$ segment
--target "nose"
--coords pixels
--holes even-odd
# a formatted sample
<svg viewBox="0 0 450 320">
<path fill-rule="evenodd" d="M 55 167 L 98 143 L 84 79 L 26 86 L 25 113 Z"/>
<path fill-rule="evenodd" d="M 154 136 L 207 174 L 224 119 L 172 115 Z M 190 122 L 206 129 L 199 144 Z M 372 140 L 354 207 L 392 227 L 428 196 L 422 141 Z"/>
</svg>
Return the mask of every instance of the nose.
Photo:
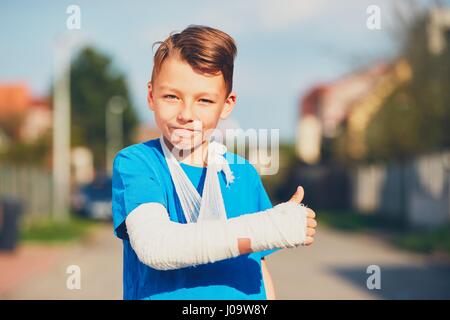
<svg viewBox="0 0 450 320">
<path fill-rule="evenodd" d="M 193 121 L 193 116 L 192 107 L 190 104 L 186 103 L 182 106 L 182 108 L 178 115 L 178 120 L 182 121 L 183 122 L 189 122 Z"/>
</svg>

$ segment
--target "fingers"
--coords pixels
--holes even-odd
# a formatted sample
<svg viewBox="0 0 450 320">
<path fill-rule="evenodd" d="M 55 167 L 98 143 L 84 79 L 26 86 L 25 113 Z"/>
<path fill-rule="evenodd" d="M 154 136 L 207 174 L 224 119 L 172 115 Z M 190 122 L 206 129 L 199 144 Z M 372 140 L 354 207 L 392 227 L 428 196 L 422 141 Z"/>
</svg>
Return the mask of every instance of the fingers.
<svg viewBox="0 0 450 320">
<path fill-rule="evenodd" d="M 307 236 L 305 242 L 303 243 L 305 246 L 309 246 L 310 245 L 314 242 L 314 238 L 310 236 Z"/>
<path fill-rule="evenodd" d="M 307 224 L 306 237 L 304 242 L 303 245 L 307 246 L 311 245 L 314 241 L 314 237 L 316 233 L 316 231 L 317 221 L 315 220 L 316 216 L 315 212 L 311 209 L 305 207 L 306 209 Z M 304 191 L 303 187 L 299 186 L 294 194 L 289 201 L 294 202 L 300 205 L 304 197 Z"/>
<path fill-rule="evenodd" d="M 307 221 L 307 225 L 306 236 L 305 243 L 304 241 L 303 245 L 307 246 L 311 245 L 314 241 L 314 237 L 316 233 L 317 222 L 315 219 L 315 214 L 313 210 L 307 209 L 309 210 L 307 216 L 308 216 Z"/>
<path fill-rule="evenodd" d="M 317 222 L 316 220 L 311 218 L 307 218 L 307 227 L 314 228 L 317 226 Z"/>
<path fill-rule="evenodd" d="M 315 212 L 311 209 L 310 208 L 306 208 L 307 214 L 307 218 L 315 218 L 316 216 Z"/>
<path fill-rule="evenodd" d="M 316 234 L 316 232 L 315 228 L 309 228 L 308 226 L 307 230 L 306 235 L 312 237 Z"/>
<path fill-rule="evenodd" d="M 299 186 L 296 191 L 294 195 L 293 195 L 289 201 L 294 202 L 300 204 L 303 199 L 304 195 L 304 191 L 303 187 Z"/>
</svg>

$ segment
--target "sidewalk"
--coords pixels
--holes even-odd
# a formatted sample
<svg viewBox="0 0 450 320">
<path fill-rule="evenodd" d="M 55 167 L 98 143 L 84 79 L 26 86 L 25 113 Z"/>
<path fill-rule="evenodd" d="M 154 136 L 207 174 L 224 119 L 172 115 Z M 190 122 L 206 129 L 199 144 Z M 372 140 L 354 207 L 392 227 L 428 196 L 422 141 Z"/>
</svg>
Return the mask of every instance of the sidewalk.
<svg viewBox="0 0 450 320">
<path fill-rule="evenodd" d="M 51 270 L 60 258 L 64 251 L 64 246 L 47 246 L 43 245 L 27 244 L 28 245 L 18 247 L 17 250 L 11 253 L 0 251 L 0 299 L 5 299 L 5 295 L 21 283 L 29 280 L 49 270 Z"/>
<path fill-rule="evenodd" d="M 0 256 L 0 274 L 6 270 L 8 274 L 17 274 L 14 281 L 4 281 L 3 274 L 0 280 L 0 299 L 122 299 L 122 243 L 113 236 L 111 224 L 95 226 L 96 230 L 84 240 L 80 242 L 66 245 L 40 246 L 24 244 L 15 257 L 8 257 Z M 81 290 L 69 290 L 66 285 L 67 278 L 71 275 L 66 272 L 69 265 L 78 265 L 81 270 Z"/>
</svg>

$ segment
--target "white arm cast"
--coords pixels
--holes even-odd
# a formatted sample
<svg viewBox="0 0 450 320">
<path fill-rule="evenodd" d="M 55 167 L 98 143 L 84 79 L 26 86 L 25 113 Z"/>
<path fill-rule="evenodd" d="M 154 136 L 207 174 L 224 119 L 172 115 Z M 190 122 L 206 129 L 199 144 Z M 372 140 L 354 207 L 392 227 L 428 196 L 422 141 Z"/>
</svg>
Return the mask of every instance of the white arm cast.
<svg viewBox="0 0 450 320">
<path fill-rule="evenodd" d="M 251 249 L 255 252 L 277 248 L 291 248 L 302 244 L 306 238 L 306 211 L 303 206 L 292 202 L 286 202 L 264 211 L 243 215 L 223 221 L 217 220 L 210 220 L 184 224 L 171 221 L 168 213 L 163 205 L 159 203 L 145 203 L 133 210 L 126 219 L 126 225 L 131 245 L 141 262 L 155 269 L 162 270 L 171 270 L 213 262 L 239 256 L 238 238 L 251 238 Z"/>
</svg>

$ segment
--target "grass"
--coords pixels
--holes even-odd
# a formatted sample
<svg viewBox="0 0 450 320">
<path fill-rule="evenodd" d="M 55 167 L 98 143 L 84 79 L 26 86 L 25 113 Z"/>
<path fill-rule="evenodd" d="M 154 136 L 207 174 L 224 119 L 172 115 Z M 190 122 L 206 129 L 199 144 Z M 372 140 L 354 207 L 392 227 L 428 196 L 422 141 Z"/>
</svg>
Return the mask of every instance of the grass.
<svg viewBox="0 0 450 320">
<path fill-rule="evenodd" d="M 376 215 L 366 215 L 351 211 L 320 211 L 317 215 L 317 219 L 319 223 L 328 226 L 332 228 L 349 232 L 382 232 L 393 245 L 403 249 L 421 253 L 443 252 L 450 255 L 450 225 L 445 225 L 436 229 L 410 229 L 398 221 L 389 220 L 382 216 Z"/>
<path fill-rule="evenodd" d="M 29 227 L 23 228 L 20 235 L 20 240 L 27 242 L 34 242 L 55 243 L 76 241 L 84 237 L 92 228 L 96 223 L 96 222 L 78 217 L 72 216 L 66 223 L 59 222 L 49 219 L 35 223 Z"/>
<path fill-rule="evenodd" d="M 422 253 L 443 252 L 450 254 L 450 225 L 446 225 L 439 228 L 435 230 L 415 231 L 410 232 L 407 234 L 398 237 L 394 240 L 394 244 L 400 247 Z"/>
<path fill-rule="evenodd" d="M 404 228 L 400 222 L 387 219 L 378 215 L 370 215 L 362 214 L 352 211 L 320 211 L 317 215 L 318 222 L 334 228 L 350 232 L 360 232 L 369 230 L 398 231 Z"/>
</svg>

